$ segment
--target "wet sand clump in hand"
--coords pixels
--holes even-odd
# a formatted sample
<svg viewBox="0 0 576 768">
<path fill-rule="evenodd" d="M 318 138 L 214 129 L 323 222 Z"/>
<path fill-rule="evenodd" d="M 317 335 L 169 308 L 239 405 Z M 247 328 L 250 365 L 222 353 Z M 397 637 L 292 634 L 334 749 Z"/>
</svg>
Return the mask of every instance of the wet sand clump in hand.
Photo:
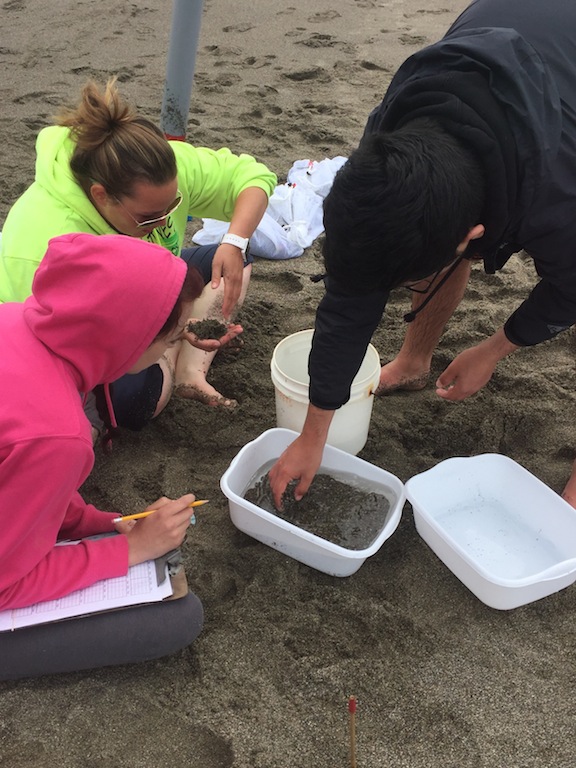
<svg viewBox="0 0 576 768">
<path fill-rule="evenodd" d="M 263 509 L 276 515 L 282 519 L 333 543 L 348 549 L 359 550 L 367 548 L 374 540 L 383 527 L 390 508 L 390 501 L 382 494 L 365 490 L 340 481 L 329 475 L 320 473 L 315 477 L 306 496 L 300 501 L 294 500 L 293 491 L 296 485 L 296 481 L 289 484 L 283 498 L 283 510 L 275 510 L 268 474 L 246 491 L 245 498 Z"/>
<path fill-rule="evenodd" d="M 196 337 L 201 340 L 212 339 L 220 339 L 227 331 L 227 327 L 222 323 L 216 320 L 207 319 L 188 323 L 186 327 L 186 331 L 195 334 Z"/>
</svg>

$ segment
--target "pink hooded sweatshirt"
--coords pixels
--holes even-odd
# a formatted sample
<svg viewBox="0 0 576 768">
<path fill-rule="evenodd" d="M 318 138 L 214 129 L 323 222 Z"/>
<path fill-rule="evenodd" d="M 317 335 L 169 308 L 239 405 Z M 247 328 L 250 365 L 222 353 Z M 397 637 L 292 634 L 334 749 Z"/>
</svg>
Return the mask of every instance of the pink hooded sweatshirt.
<svg viewBox="0 0 576 768">
<path fill-rule="evenodd" d="M 114 530 L 113 513 L 101 511 L 84 502 L 78 491 L 92 469 L 94 461 L 90 425 L 83 411 L 83 396 L 98 384 L 112 382 L 128 371 L 157 336 L 177 301 L 186 275 L 186 264 L 163 247 L 123 235 L 72 234 L 53 238 L 35 276 L 31 296 L 22 304 L 0 304 L 0 609 L 19 607 L 59 597 L 100 580 L 125 574 L 128 568 L 128 541 L 124 535 L 82 542 L 73 546 L 54 546 L 59 539 L 77 539 Z"/>
</svg>

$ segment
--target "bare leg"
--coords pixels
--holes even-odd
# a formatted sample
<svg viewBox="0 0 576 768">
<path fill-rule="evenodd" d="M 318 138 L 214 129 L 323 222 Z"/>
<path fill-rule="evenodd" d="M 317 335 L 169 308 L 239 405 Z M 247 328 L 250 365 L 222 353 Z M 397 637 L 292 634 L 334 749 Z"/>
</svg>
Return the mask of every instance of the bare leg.
<svg viewBox="0 0 576 768">
<path fill-rule="evenodd" d="M 163 383 L 162 390 L 153 418 L 155 418 L 166 406 L 170 400 L 174 390 L 175 384 L 175 368 L 178 352 L 178 348 L 167 350 L 158 362 L 163 374 Z"/>
<path fill-rule="evenodd" d="M 186 342 L 182 342 L 180 348 L 176 365 L 176 395 L 196 400 L 208 405 L 233 408 L 237 405 L 237 401 L 225 397 L 207 382 L 207 374 L 216 352 L 205 352 L 192 346 Z M 194 302 L 194 317 L 200 319 L 221 317 L 221 311 L 223 292 L 223 283 L 215 291 L 208 284 L 199 299 Z M 251 274 L 252 264 L 244 268 L 242 292 L 236 309 L 241 307 L 247 292 Z"/>
<path fill-rule="evenodd" d="M 576 461 L 573 466 L 571 475 L 563 491 L 562 496 L 569 504 L 576 508 Z"/>
<path fill-rule="evenodd" d="M 379 386 L 374 394 L 382 395 L 398 389 L 409 390 L 423 389 L 427 382 L 433 353 L 448 321 L 463 297 L 471 270 L 471 261 L 463 261 L 426 307 L 408 326 L 402 347 L 395 359 L 382 367 Z M 417 308 L 426 298 L 426 294 L 413 293 L 413 309 Z"/>
</svg>

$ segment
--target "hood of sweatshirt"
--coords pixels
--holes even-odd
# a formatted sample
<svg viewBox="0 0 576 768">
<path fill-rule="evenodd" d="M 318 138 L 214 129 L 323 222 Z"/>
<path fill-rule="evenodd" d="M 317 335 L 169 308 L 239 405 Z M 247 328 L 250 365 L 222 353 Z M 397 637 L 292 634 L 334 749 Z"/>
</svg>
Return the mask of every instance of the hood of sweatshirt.
<svg viewBox="0 0 576 768">
<path fill-rule="evenodd" d="M 526 213 L 549 182 L 551 164 L 558 153 L 561 135 L 560 99 L 550 72 L 535 50 L 512 29 L 479 28 L 468 30 L 451 29 L 445 38 L 415 54 L 405 61 L 392 80 L 383 102 L 369 117 L 366 132 L 393 130 L 418 117 L 435 118 L 449 132 L 473 150 L 483 166 L 489 190 L 481 222 L 487 227 L 484 237 L 474 242 L 482 256 L 492 255 L 504 240 L 526 236 L 520 229 L 526 226 Z"/>
<path fill-rule="evenodd" d="M 37 138 L 36 147 L 37 156 L 35 171 L 35 181 L 49 193 L 51 199 L 57 204 L 61 204 L 64 209 L 70 210 L 80 219 L 85 222 L 89 229 L 99 234 L 112 233 L 112 229 L 88 198 L 76 180 L 70 168 L 70 160 L 75 146 L 68 129 L 60 126 L 50 126 L 40 131 Z"/>
<path fill-rule="evenodd" d="M 123 235 L 68 234 L 51 239 L 47 251 L 35 275 L 31 295 L 24 303 L 24 319 L 33 334 L 48 348 L 70 366 L 75 376 L 79 391 L 87 392 L 97 385 L 111 382 L 128 372 L 156 337 L 170 314 L 179 296 L 187 271 L 186 263 L 160 246 Z"/>
</svg>

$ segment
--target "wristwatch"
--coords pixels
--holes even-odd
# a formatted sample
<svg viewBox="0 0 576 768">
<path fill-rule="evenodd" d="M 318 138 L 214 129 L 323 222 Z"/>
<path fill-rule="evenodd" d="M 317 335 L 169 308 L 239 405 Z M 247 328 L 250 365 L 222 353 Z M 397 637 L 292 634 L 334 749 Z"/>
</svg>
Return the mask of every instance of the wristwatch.
<svg viewBox="0 0 576 768">
<path fill-rule="evenodd" d="M 242 254 L 243 260 L 246 261 L 246 253 L 249 243 L 249 238 L 245 238 L 231 233 L 227 233 L 222 236 L 220 243 L 223 244 L 230 244 L 235 246 L 239 248 Z"/>
</svg>

